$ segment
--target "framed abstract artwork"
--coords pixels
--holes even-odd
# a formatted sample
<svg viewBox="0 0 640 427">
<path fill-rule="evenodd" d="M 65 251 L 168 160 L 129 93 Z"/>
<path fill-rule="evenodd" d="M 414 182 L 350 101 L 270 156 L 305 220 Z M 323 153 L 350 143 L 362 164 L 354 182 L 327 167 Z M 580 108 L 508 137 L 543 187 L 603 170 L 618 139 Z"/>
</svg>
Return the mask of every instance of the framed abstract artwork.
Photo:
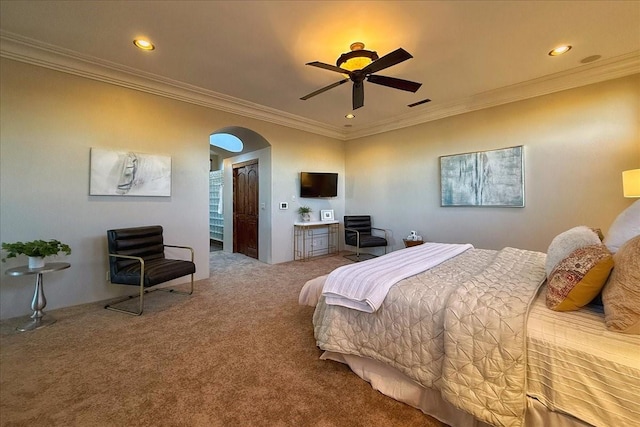
<svg viewBox="0 0 640 427">
<path fill-rule="evenodd" d="M 125 196 L 171 196 L 171 157 L 167 156 L 148 154 L 129 151 L 118 151 L 95 148 L 91 148 L 90 161 L 90 195 Z"/>
<path fill-rule="evenodd" d="M 444 156 L 440 156 L 441 202 L 441 206 L 516 207 L 524 207 L 524 172 L 523 145 L 508 148 Z"/>
</svg>

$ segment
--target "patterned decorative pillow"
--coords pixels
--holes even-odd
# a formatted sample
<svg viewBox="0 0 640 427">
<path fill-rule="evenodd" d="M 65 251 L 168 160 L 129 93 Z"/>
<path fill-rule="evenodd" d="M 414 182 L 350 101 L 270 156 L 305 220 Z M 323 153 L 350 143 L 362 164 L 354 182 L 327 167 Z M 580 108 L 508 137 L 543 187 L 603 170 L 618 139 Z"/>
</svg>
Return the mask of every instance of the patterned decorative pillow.
<svg viewBox="0 0 640 427">
<path fill-rule="evenodd" d="M 640 335 L 640 236 L 637 236 L 624 244 L 614 256 L 615 266 L 612 273 L 603 290 L 602 295 L 606 325 L 609 330 L 630 334 Z"/>
<path fill-rule="evenodd" d="M 550 309 L 558 311 L 566 311 L 577 310 L 586 305 L 597 296 L 605 284 L 614 264 L 612 256 L 604 244 L 595 244 L 576 249 L 567 257 L 560 261 L 548 278 L 547 285 L 546 304 Z"/>
<path fill-rule="evenodd" d="M 591 245 L 599 245 L 602 239 L 602 235 L 599 229 L 593 229 L 586 226 L 579 226 L 568 230 L 556 236 L 552 241 L 547 251 L 547 255 L 545 268 L 548 278 L 559 263 L 577 249 Z"/>
</svg>

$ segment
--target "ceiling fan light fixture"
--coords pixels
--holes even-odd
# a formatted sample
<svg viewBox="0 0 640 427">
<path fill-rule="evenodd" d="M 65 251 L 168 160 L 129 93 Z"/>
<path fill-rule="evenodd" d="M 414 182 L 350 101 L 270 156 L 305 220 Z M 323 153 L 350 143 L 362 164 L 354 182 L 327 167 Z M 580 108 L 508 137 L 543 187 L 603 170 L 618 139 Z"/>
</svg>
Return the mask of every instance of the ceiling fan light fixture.
<svg viewBox="0 0 640 427">
<path fill-rule="evenodd" d="M 364 82 L 415 93 L 420 88 L 422 84 L 417 82 L 375 74 L 376 73 L 403 62 L 414 57 L 402 48 L 399 48 L 379 58 L 376 52 L 367 51 L 363 49 L 364 45 L 362 43 L 352 44 L 352 52 L 343 55 L 338 59 L 337 66 L 317 61 L 306 63 L 306 65 L 316 67 L 344 75 L 347 74 L 346 78 L 317 90 L 300 98 L 302 100 L 307 100 L 313 97 L 350 81 L 353 82 L 352 89 L 352 103 L 353 111 L 364 106 Z M 363 56 L 368 57 L 372 62 L 363 68 L 352 71 L 339 67 L 349 59 Z"/>
<path fill-rule="evenodd" d="M 355 42 L 350 45 L 351 51 L 340 56 L 336 62 L 336 66 L 345 69 L 349 71 L 360 70 L 379 58 L 375 51 L 364 50 L 364 43 L 360 42 Z"/>
<path fill-rule="evenodd" d="M 549 56 L 558 56 L 563 54 L 569 51 L 572 47 L 571 45 L 563 45 L 555 48 L 548 53 Z"/>
</svg>

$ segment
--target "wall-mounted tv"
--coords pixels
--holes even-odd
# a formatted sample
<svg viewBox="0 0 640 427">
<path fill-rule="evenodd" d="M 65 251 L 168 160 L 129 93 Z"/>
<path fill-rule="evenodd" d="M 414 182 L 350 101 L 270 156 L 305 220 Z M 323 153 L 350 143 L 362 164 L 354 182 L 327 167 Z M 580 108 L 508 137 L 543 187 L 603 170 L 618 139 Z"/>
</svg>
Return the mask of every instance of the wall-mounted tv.
<svg viewBox="0 0 640 427">
<path fill-rule="evenodd" d="M 307 198 L 312 198 L 337 197 L 337 191 L 338 173 L 300 172 L 300 197 Z"/>
</svg>

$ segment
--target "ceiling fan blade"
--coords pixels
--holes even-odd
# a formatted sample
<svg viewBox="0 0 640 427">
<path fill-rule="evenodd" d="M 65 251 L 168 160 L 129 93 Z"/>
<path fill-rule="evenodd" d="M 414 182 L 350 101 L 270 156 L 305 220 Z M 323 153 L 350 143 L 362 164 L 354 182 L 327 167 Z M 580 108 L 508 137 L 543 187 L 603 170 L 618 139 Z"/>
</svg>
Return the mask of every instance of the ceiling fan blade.
<svg viewBox="0 0 640 427">
<path fill-rule="evenodd" d="M 316 67 L 336 72 L 343 74 L 347 74 L 350 75 L 351 71 L 329 64 L 323 63 L 318 61 L 314 61 L 306 64 L 307 65 Z"/>
<path fill-rule="evenodd" d="M 310 98 L 326 91 L 343 84 L 349 81 L 348 77 L 347 79 L 342 80 L 322 88 L 311 93 L 300 98 L 302 100 L 306 100 Z"/>
<path fill-rule="evenodd" d="M 362 73 L 366 75 L 374 73 L 402 62 L 409 59 L 414 57 L 402 48 L 398 48 L 398 49 L 378 59 L 362 69 Z"/>
<path fill-rule="evenodd" d="M 415 92 L 421 87 L 422 83 L 419 83 L 401 79 L 391 77 L 376 75 L 371 75 L 367 77 L 368 81 L 372 83 L 390 87 L 411 92 Z"/>
<path fill-rule="evenodd" d="M 359 81 L 361 82 L 354 82 L 353 89 L 353 110 L 355 110 L 363 106 L 364 104 L 364 86 L 363 81 Z"/>
</svg>

